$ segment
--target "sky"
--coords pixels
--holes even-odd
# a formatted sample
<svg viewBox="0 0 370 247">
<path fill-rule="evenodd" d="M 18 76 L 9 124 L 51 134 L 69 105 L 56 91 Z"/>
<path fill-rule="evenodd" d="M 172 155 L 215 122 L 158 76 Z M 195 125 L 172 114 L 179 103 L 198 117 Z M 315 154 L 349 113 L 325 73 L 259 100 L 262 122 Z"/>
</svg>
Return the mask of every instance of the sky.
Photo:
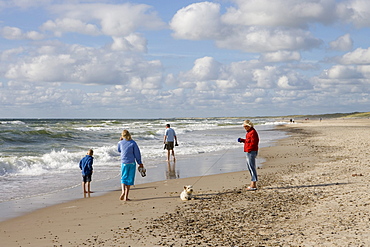
<svg viewBox="0 0 370 247">
<path fill-rule="evenodd" d="M 170 118 L 193 117 L 248 117 L 360 112 L 370 112 L 370 0 L 221 0 L 217 1 L 159 0 L 126 1 L 120 0 L 0 0 L 0 118 Z"/>
</svg>

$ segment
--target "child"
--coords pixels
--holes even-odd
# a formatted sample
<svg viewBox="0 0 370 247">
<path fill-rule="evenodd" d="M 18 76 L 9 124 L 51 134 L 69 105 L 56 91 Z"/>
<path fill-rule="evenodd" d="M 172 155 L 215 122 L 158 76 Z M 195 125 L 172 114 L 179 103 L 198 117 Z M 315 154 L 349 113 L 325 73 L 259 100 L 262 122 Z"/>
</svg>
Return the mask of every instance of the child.
<svg viewBox="0 0 370 247">
<path fill-rule="evenodd" d="M 93 156 L 93 150 L 91 149 L 89 149 L 86 156 L 81 159 L 79 163 L 79 166 L 82 172 L 82 176 L 83 180 L 82 185 L 84 193 L 92 193 L 90 190 L 90 183 L 92 180 L 93 166 L 93 159 L 92 154 Z"/>
</svg>

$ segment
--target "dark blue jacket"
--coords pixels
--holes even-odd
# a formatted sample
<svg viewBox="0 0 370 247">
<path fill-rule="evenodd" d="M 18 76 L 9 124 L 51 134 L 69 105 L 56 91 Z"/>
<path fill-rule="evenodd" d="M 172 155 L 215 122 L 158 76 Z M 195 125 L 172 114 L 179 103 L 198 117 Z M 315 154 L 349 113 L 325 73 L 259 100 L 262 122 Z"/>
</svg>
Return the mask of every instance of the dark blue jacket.
<svg viewBox="0 0 370 247">
<path fill-rule="evenodd" d="M 87 155 L 79 161 L 79 166 L 82 171 L 82 176 L 91 175 L 93 171 L 93 157 L 89 155 Z"/>
</svg>

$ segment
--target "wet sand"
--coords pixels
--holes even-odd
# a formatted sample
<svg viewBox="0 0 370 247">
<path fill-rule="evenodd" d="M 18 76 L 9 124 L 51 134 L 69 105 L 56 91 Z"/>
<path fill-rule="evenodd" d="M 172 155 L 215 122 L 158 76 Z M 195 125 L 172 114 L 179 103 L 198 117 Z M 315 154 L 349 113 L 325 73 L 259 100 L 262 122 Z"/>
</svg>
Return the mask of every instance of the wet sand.
<svg viewBox="0 0 370 247">
<path fill-rule="evenodd" d="M 251 246 L 370 246 L 370 235 L 368 231 L 370 224 L 370 198 L 369 194 L 370 154 L 368 150 L 370 135 L 370 119 L 335 119 L 321 121 L 302 121 L 296 124 L 279 127 L 289 132 L 290 137 L 278 141 L 277 145 L 261 149 L 259 155 L 267 160 L 259 170 L 259 191 L 244 191 L 250 180 L 248 171 L 180 179 L 173 179 L 134 186 L 130 193 L 132 201 L 126 202 L 119 201 L 120 191 L 114 191 L 105 195 L 81 199 L 41 209 L 23 216 L 0 222 L 0 238 L 3 246 Z M 194 184 L 194 200 L 183 202 L 179 197 L 182 187 L 188 184 Z M 245 166 L 241 149 L 225 153 L 223 159 L 233 160 L 241 166 Z M 208 158 L 204 157 L 188 161 L 202 163 Z"/>
</svg>

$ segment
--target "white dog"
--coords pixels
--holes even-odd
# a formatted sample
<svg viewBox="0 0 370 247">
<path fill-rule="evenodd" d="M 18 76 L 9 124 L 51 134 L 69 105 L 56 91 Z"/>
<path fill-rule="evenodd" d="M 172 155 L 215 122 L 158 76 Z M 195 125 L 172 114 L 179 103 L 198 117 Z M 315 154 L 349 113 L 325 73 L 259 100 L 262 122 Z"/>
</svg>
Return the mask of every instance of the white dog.
<svg viewBox="0 0 370 247">
<path fill-rule="evenodd" d="M 188 186 L 184 186 L 184 190 L 181 192 L 180 196 L 181 200 L 186 201 L 191 199 L 192 198 L 193 188 L 191 185 L 186 185 Z"/>
</svg>

